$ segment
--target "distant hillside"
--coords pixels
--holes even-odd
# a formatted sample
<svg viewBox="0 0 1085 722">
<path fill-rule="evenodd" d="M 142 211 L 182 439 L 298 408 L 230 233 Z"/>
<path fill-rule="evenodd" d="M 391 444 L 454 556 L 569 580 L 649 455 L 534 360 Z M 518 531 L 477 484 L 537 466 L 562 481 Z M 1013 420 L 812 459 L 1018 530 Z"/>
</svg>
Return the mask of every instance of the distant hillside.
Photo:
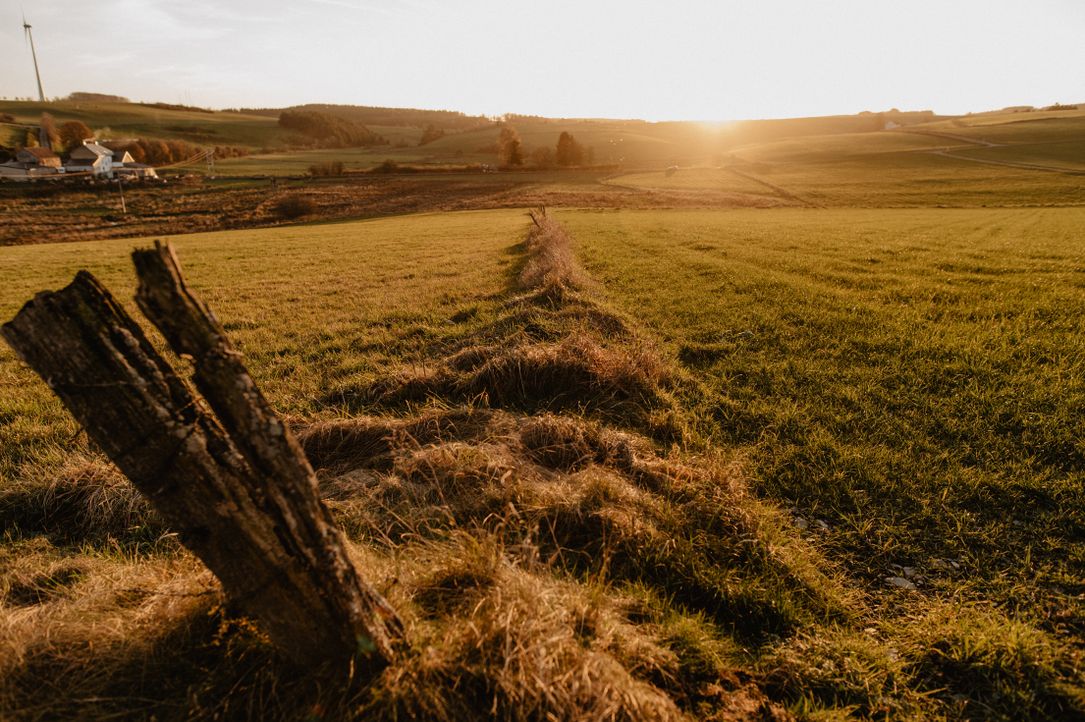
<svg viewBox="0 0 1085 722">
<path fill-rule="evenodd" d="M 253 149 L 286 147 L 288 132 L 278 126 L 277 118 L 226 111 L 216 111 L 163 104 L 124 103 L 109 101 L 64 101 L 54 102 L 0 101 L 0 114 L 10 115 L 14 120 L 0 127 L 0 134 L 14 126 L 25 127 L 37 125 L 43 112 L 49 112 L 58 124 L 71 120 L 82 121 L 101 137 L 118 139 L 141 138 L 164 140 L 180 140 L 207 146 L 240 146 Z"/>
<path fill-rule="evenodd" d="M 954 116 L 938 116 L 932 111 L 900 111 L 896 109 L 882 112 L 865 112 L 854 115 L 739 121 L 730 126 L 732 131 L 739 138 L 741 143 L 761 142 L 801 136 L 816 136 L 851 133 L 875 132 L 898 127 L 910 126 L 942 120 Z"/>
<path fill-rule="evenodd" d="M 1085 146 L 1081 142 L 1085 111 L 1070 104 L 1038 109 L 1021 108 L 947 117 L 928 111 L 887 111 L 823 117 L 755 120 L 720 123 L 561 118 L 509 115 L 503 119 L 516 129 L 531 165 L 554 149 L 561 133 L 571 133 L 597 166 L 661 171 L 669 167 L 715 167 L 739 162 L 767 163 L 774 172 L 795 171 L 801 165 L 865 156 L 875 166 L 894 159 L 905 164 L 932 162 L 928 152 L 951 149 L 956 162 L 967 161 L 970 169 L 988 171 L 998 163 L 1032 170 L 1077 171 L 1085 166 Z M 224 162 L 217 171 L 229 174 L 300 174 L 316 163 L 337 162 L 354 171 L 374 168 L 389 160 L 402 164 L 432 166 L 497 163 L 497 140 L 502 121 L 451 111 L 322 104 L 309 104 L 287 109 L 212 110 L 167 104 L 125 103 L 93 99 L 55 102 L 0 101 L 0 145 L 11 147 L 20 142 L 47 111 L 59 122 L 82 120 L 102 138 L 182 141 L 200 146 L 244 149 L 250 157 Z M 314 114 L 322 119 L 311 132 L 279 123 L 282 113 Z M 335 148 L 335 153 L 316 152 L 316 148 Z M 429 126 L 431 138 L 421 142 Z M 913 158 L 912 150 L 926 151 Z"/>
<path fill-rule="evenodd" d="M 277 117 L 283 110 L 298 111 L 316 111 L 330 114 L 369 126 L 406 126 L 423 128 L 429 125 L 448 130 L 467 130 L 494 125 L 494 121 L 484 116 L 471 116 L 456 111 L 415 109 L 326 104 L 306 104 L 282 109 L 242 109 L 246 113 Z"/>
</svg>

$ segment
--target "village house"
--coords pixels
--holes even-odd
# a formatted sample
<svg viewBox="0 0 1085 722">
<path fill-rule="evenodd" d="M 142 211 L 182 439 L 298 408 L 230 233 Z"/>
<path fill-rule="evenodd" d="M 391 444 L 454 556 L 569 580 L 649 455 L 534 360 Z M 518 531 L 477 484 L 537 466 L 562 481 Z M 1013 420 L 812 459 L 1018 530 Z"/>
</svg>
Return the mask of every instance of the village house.
<svg viewBox="0 0 1085 722">
<path fill-rule="evenodd" d="M 40 168 L 48 168 L 61 169 L 61 161 L 58 155 L 48 148 L 40 147 L 32 147 L 30 148 L 23 148 L 16 153 L 16 162 Z"/>
<path fill-rule="evenodd" d="M 41 177 L 50 177 L 64 172 L 60 159 L 52 150 L 42 147 L 22 148 L 17 152 L 14 159 L 0 165 L 0 179 L 26 181 Z"/>
<path fill-rule="evenodd" d="M 84 140 L 82 146 L 73 149 L 69 154 L 69 158 L 65 166 L 66 171 L 70 173 L 81 172 L 103 177 L 113 177 L 113 167 L 114 151 L 99 144 L 93 140 Z"/>
</svg>

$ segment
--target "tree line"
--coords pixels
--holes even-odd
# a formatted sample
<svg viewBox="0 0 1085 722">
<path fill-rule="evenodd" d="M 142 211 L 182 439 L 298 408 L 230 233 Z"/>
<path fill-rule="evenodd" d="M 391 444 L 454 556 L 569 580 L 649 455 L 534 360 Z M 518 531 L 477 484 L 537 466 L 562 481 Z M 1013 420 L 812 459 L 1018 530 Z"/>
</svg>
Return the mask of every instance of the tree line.
<svg viewBox="0 0 1085 722">
<path fill-rule="evenodd" d="M 309 139 L 312 146 L 327 148 L 364 147 L 386 144 L 385 139 L 361 123 L 330 114 L 312 110 L 283 110 L 279 116 L 278 123 L 280 127 L 297 132 Z"/>
<path fill-rule="evenodd" d="M 325 104 L 310 104 L 277 110 L 263 109 L 243 109 L 243 112 L 251 112 L 263 115 L 277 115 L 283 112 L 316 112 L 371 126 L 425 127 L 431 125 L 446 131 L 467 131 L 494 125 L 494 121 L 484 116 L 471 116 L 455 111 L 433 110 Z"/>
<path fill-rule="evenodd" d="M 549 146 L 536 147 L 527 157 L 521 138 L 513 126 L 507 123 L 500 130 L 497 143 L 498 156 L 502 165 L 515 167 L 524 165 L 528 156 L 533 165 L 540 168 L 549 168 L 554 166 L 567 167 L 574 167 L 594 164 L 594 150 L 591 146 L 585 147 L 571 133 L 564 131 L 559 135 L 556 145 L 552 150 Z"/>
<path fill-rule="evenodd" d="M 235 146 L 218 146 L 207 148 L 180 140 L 167 140 L 136 138 L 119 140 L 103 140 L 99 144 L 114 151 L 127 151 L 135 162 L 158 166 L 189 160 L 211 150 L 217 160 L 248 155 L 248 149 Z M 68 121 L 58 125 L 50 114 L 44 113 L 38 129 L 27 129 L 20 147 L 39 147 L 42 131 L 55 153 L 67 155 L 82 145 L 84 140 L 94 139 L 96 134 L 88 125 L 79 120 Z"/>
</svg>

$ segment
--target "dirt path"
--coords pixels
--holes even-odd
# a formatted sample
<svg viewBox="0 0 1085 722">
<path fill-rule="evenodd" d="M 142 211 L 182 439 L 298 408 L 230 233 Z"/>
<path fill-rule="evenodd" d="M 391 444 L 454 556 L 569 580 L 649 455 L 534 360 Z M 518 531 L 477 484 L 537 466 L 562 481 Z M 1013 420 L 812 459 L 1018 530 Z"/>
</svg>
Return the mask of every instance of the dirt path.
<svg viewBox="0 0 1085 722">
<path fill-rule="evenodd" d="M 1073 175 L 1085 175 L 1085 171 L 1062 167 L 1034 163 L 1007 161 L 993 159 L 979 158 L 956 154 L 947 148 L 942 150 L 922 150 L 917 152 L 925 152 L 952 159 L 984 164 L 1047 172 L 1063 173 Z M 910 129 L 898 129 L 897 132 L 947 139 L 970 145 L 989 148 L 1005 147 L 1009 144 L 1000 143 L 949 133 L 937 131 Z"/>
<path fill-rule="evenodd" d="M 1029 170 L 1060 173 L 1072 175 L 1085 175 L 1085 171 L 1056 166 L 1050 166 L 1039 164 L 996 160 L 971 157 L 956 154 L 949 151 L 944 150 L 942 151 L 929 151 L 931 154 L 953 159 L 985 164 Z"/>
<path fill-rule="evenodd" d="M 938 131 L 928 130 L 906 129 L 897 129 L 895 132 L 905 133 L 946 139 L 968 144 L 986 147 L 999 147 L 1004 144 L 995 143 L 991 141 Z"/>
<path fill-rule="evenodd" d="M 761 185 L 769 189 L 782 198 L 808 207 L 817 207 L 817 204 L 809 201 L 777 185 L 771 183 L 751 174 L 740 171 L 731 166 L 726 166 L 725 169 L 742 178 Z"/>
</svg>

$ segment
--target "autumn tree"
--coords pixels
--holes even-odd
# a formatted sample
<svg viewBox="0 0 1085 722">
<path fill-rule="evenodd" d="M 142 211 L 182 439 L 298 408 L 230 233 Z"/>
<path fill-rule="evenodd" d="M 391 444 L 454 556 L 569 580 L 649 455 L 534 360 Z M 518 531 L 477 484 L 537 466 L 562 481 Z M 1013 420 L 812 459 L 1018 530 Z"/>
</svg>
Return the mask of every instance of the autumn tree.
<svg viewBox="0 0 1085 722">
<path fill-rule="evenodd" d="M 150 140 L 146 141 L 141 141 L 140 145 L 143 147 L 147 163 L 153 165 L 162 165 L 171 163 L 173 159 L 171 153 L 169 146 L 162 140 Z"/>
<path fill-rule="evenodd" d="M 498 145 L 499 157 L 502 164 L 509 166 L 521 166 L 524 160 L 522 143 L 518 133 L 512 126 L 507 124 L 502 126 L 498 141 Z"/>
<path fill-rule="evenodd" d="M 144 148 L 138 143 L 131 143 L 126 145 L 123 149 L 129 153 L 132 157 L 134 162 L 139 163 L 147 163 L 147 154 Z"/>
<path fill-rule="evenodd" d="M 43 113 L 41 117 L 40 126 L 40 144 L 53 149 L 58 143 L 60 139 L 55 121 L 51 114 L 47 113 Z"/>
<path fill-rule="evenodd" d="M 58 132 L 60 143 L 65 150 L 70 152 L 73 149 L 79 147 L 84 139 L 92 138 L 94 135 L 93 131 L 87 125 L 81 121 L 76 120 L 74 121 L 68 121 L 60 125 Z"/>
<path fill-rule="evenodd" d="M 576 166 L 583 164 L 584 152 L 583 146 L 568 132 L 562 132 L 557 142 L 555 155 L 557 164 L 563 166 Z"/>
</svg>

